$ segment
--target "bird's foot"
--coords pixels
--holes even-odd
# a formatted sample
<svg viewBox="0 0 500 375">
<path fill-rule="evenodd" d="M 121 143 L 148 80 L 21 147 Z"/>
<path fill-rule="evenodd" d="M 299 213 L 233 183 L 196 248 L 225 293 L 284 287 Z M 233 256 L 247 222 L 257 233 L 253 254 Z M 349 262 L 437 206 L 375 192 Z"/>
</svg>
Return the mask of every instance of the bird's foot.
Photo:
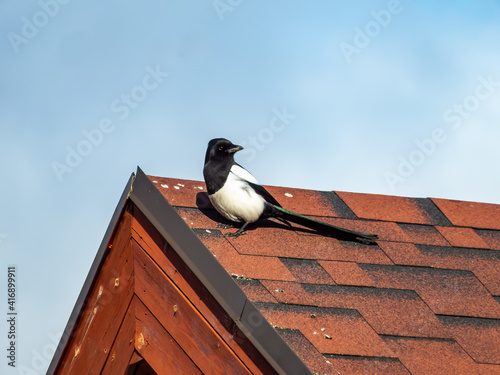
<svg viewBox="0 0 500 375">
<path fill-rule="evenodd" d="M 225 234 L 226 237 L 230 237 L 235 238 L 239 237 L 241 235 L 245 235 L 246 233 L 246 231 L 243 231 L 239 230 L 233 233 L 229 233 Z"/>
<path fill-rule="evenodd" d="M 217 223 L 216 227 L 220 229 L 229 229 L 234 228 L 234 226 L 230 224 L 226 224 L 222 223 L 218 222 L 220 223 Z"/>
</svg>

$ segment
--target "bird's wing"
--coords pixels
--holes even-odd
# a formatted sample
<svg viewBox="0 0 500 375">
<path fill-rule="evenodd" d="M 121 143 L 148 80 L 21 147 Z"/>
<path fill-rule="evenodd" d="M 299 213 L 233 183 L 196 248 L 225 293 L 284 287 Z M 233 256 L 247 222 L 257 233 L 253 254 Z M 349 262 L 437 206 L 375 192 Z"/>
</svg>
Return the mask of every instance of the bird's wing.
<svg viewBox="0 0 500 375">
<path fill-rule="evenodd" d="M 281 207 L 280 203 L 261 185 L 249 182 L 249 185 L 260 195 L 269 203 L 276 206 Z"/>
<path fill-rule="evenodd" d="M 231 172 L 241 179 L 254 184 L 258 184 L 258 182 L 253 175 L 240 165 L 236 163 L 231 167 L 230 172 Z"/>
<path fill-rule="evenodd" d="M 239 178 L 244 181 L 257 193 L 264 198 L 264 200 L 273 205 L 281 207 L 280 203 L 261 185 L 260 185 L 253 175 L 240 165 L 235 163 L 231 168 L 231 172 L 235 174 Z"/>
</svg>

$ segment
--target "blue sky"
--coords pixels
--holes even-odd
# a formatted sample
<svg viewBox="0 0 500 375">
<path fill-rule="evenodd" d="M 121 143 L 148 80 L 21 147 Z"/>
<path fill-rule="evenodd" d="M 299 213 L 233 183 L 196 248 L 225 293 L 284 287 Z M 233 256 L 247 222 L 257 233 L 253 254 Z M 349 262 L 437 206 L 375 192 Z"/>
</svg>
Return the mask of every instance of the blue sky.
<svg viewBox="0 0 500 375">
<path fill-rule="evenodd" d="M 201 180 L 205 149 L 209 139 L 222 136 L 247 147 L 236 159 L 265 184 L 324 190 L 336 190 L 420 197 L 434 197 L 500 203 L 498 165 L 500 157 L 500 5 L 499 1 L 331 1 L 237 0 L 118 2 L 44 0 L 19 2 L 0 0 L 0 148 L 3 172 L 0 187 L 0 273 L 0 306 L 6 306 L 6 265 L 17 266 L 18 340 L 16 370 L 9 367 L 5 358 L 0 361 L 2 374 L 44 373 L 54 349 L 54 341 L 61 335 L 125 183 L 138 164 L 147 174 Z M 0 348 L 7 345 L 6 333 L 1 335 Z M 2 318 L 0 333 L 7 330 L 6 318 Z"/>
</svg>

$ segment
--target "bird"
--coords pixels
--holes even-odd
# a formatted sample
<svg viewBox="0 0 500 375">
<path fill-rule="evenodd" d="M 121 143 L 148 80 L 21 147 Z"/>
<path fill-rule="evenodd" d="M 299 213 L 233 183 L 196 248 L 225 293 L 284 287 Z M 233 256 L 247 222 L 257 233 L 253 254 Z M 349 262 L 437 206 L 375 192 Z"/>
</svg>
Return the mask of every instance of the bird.
<svg viewBox="0 0 500 375">
<path fill-rule="evenodd" d="M 301 225 L 322 234 L 344 240 L 373 243 L 377 240 L 378 235 L 354 231 L 334 226 L 286 209 L 257 181 L 253 175 L 235 161 L 234 154 L 244 148 L 224 138 L 215 138 L 209 141 L 205 157 L 203 173 L 209 199 L 214 208 L 224 217 L 232 222 L 243 223 L 241 227 L 234 233 L 227 234 L 231 237 L 237 237 L 245 233 L 247 225 L 262 219 L 274 218 L 292 227 L 291 222 Z"/>
</svg>

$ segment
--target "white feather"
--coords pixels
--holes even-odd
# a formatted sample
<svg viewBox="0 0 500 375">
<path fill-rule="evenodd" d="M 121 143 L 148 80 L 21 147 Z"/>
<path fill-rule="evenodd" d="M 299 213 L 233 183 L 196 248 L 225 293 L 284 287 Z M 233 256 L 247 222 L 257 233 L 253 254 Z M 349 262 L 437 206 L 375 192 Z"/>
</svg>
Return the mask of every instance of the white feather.
<svg viewBox="0 0 500 375">
<path fill-rule="evenodd" d="M 238 222 L 247 222 L 251 223 L 258 220 L 264 209 L 264 200 L 247 182 L 258 183 L 256 179 L 247 171 L 243 168 L 237 165 L 233 165 L 224 186 L 215 193 L 209 197 L 211 202 L 217 210 L 217 211 L 230 220 Z"/>
<path fill-rule="evenodd" d="M 234 174 L 238 177 L 244 180 L 248 181 L 252 183 L 258 184 L 258 182 L 253 175 L 241 166 L 234 164 L 231 168 L 230 172 Z"/>
</svg>

